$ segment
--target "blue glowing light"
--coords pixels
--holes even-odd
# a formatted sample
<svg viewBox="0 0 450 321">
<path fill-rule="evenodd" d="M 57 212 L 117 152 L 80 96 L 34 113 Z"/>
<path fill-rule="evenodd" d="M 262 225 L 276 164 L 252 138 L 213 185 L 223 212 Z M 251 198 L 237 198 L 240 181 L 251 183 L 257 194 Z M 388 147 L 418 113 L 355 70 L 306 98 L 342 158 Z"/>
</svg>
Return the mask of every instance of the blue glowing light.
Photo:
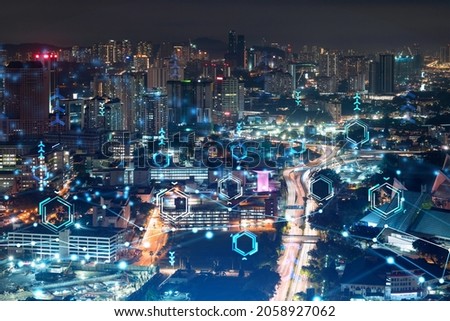
<svg viewBox="0 0 450 321">
<path fill-rule="evenodd" d="M 212 239 L 214 235 L 213 232 L 209 231 L 205 233 L 205 237 L 208 239 Z"/>
<path fill-rule="evenodd" d="M 395 259 L 392 257 L 388 257 L 386 260 L 387 264 L 391 264 L 391 265 L 395 263 Z"/>
<path fill-rule="evenodd" d="M 118 264 L 119 269 L 124 270 L 126 269 L 128 265 L 127 264 L 126 262 L 122 261 Z"/>
</svg>

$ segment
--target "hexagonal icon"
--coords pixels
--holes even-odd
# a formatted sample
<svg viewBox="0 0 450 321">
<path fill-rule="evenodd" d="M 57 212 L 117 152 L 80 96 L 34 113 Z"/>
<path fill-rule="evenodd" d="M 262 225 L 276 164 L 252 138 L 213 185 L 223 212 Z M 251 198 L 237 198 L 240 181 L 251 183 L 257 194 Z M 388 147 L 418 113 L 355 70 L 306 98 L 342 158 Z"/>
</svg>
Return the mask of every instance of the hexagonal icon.
<svg viewBox="0 0 450 321">
<path fill-rule="evenodd" d="M 189 200 L 189 196 L 183 192 L 176 187 L 169 189 L 164 189 L 156 195 L 156 204 L 160 209 L 160 213 L 163 218 L 165 218 L 174 223 L 181 218 L 191 215 L 190 210 Z"/>
<path fill-rule="evenodd" d="M 368 141 L 369 141 L 369 132 L 367 124 L 366 124 L 362 121 L 358 119 L 350 121 L 348 124 L 345 125 L 345 137 L 347 141 L 355 145 L 362 145 Z"/>
<path fill-rule="evenodd" d="M 237 199 L 243 195 L 243 189 L 242 184 L 240 179 L 236 177 L 231 174 L 229 174 L 229 175 L 223 178 L 218 181 L 218 191 L 219 195 L 227 200 Z"/>
<path fill-rule="evenodd" d="M 39 213 L 42 218 L 42 224 L 50 229 L 54 231 L 59 231 L 73 224 L 74 220 L 73 218 L 74 208 L 73 204 L 70 203 L 58 196 L 50 199 L 50 197 L 39 203 Z"/>
<path fill-rule="evenodd" d="M 158 153 L 154 153 L 152 157 L 154 165 L 158 167 L 159 168 L 165 168 L 169 166 L 170 164 L 170 155 L 167 155 L 160 152 L 156 152 Z M 162 161 L 160 162 L 159 160 L 158 162 L 158 156 Z"/>
<path fill-rule="evenodd" d="M 257 237 L 256 235 L 248 231 L 243 231 L 236 234 L 232 235 L 232 250 L 239 254 L 243 256 L 243 257 L 248 256 L 255 254 L 258 250 L 258 246 Z"/>
<path fill-rule="evenodd" d="M 237 160 L 242 160 L 246 158 L 248 154 L 247 151 L 247 147 L 243 144 L 245 143 L 238 143 L 230 146 L 230 151 L 233 158 Z"/>
<path fill-rule="evenodd" d="M 334 195 L 333 182 L 328 178 L 321 175 L 319 175 L 319 176 L 313 179 L 310 183 L 310 195 L 319 202 L 331 199 Z"/>
<path fill-rule="evenodd" d="M 386 182 L 382 184 L 383 185 L 378 184 L 369 189 L 368 194 L 368 199 L 370 203 L 370 209 L 374 211 L 378 215 L 386 221 L 390 216 L 395 214 L 403 210 L 403 192 L 399 189 Z"/>
</svg>

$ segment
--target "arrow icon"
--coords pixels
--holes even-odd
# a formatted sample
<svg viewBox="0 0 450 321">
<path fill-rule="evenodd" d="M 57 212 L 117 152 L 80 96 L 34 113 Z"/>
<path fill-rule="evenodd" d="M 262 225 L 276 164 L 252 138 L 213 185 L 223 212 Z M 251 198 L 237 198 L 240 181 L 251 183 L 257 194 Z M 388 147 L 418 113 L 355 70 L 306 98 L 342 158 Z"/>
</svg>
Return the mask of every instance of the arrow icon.
<svg viewBox="0 0 450 321">
<path fill-rule="evenodd" d="M 175 262 L 175 251 L 169 251 L 169 262 L 172 267 L 174 266 Z"/>
</svg>

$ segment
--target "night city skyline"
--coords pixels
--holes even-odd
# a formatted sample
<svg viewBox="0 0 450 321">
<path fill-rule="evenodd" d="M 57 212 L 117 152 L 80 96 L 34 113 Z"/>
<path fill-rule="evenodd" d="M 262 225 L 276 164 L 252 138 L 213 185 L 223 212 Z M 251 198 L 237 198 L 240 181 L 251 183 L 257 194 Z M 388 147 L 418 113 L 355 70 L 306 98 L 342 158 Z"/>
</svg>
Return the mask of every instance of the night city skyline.
<svg viewBox="0 0 450 321">
<path fill-rule="evenodd" d="M 0 14 L 0 237 L 0 301 L 450 301 L 450 25 L 448 0 L 410 1 L 317 0 L 141 1 L 20 1 L 3 3 Z M 295 316 L 296 309 L 262 309 L 265 315 Z M 333 316 L 333 306 L 312 313 Z"/>
</svg>

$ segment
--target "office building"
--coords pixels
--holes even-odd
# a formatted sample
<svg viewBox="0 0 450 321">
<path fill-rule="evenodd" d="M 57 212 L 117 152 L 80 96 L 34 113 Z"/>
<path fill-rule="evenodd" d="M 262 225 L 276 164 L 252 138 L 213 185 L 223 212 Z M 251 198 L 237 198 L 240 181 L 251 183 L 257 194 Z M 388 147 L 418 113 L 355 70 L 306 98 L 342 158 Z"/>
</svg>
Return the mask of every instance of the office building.
<svg viewBox="0 0 450 321">
<path fill-rule="evenodd" d="M 223 79 L 222 84 L 221 103 L 222 117 L 222 122 L 227 123 L 234 123 L 241 117 L 244 110 L 244 97 L 245 93 L 244 88 L 244 84 L 240 82 L 238 78 L 232 77 L 228 77 Z"/>
<path fill-rule="evenodd" d="M 49 87 L 48 74 L 41 62 L 35 61 L 22 62 L 14 61 L 8 64 L 5 69 L 5 106 L 4 108 L 7 118 L 18 121 L 17 126 L 14 130 L 14 134 L 29 136 L 36 136 L 41 135 L 48 130 L 49 102 Z"/>
<path fill-rule="evenodd" d="M 54 232 L 40 225 L 35 227 L 31 226 L 8 233 L 8 249 L 9 255 L 16 257 L 50 258 L 58 257 L 62 259 L 69 259 L 73 254 L 83 259 L 88 258 L 95 261 L 104 262 L 113 262 L 117 260 L 117 252 L 122 246 L 123 248 L 125 231 L 124 229 L 106 228 L 84 228 L 78 229 L 74 228 L 68 229 L 58 232 Z"/>
<path fill-rule="evenodd" d="M 379 58 L 379 92 L 382 94 L 390 94 L 394 93 L 394 55 L 390 54 L 381 54 Z"/>
</svg>

